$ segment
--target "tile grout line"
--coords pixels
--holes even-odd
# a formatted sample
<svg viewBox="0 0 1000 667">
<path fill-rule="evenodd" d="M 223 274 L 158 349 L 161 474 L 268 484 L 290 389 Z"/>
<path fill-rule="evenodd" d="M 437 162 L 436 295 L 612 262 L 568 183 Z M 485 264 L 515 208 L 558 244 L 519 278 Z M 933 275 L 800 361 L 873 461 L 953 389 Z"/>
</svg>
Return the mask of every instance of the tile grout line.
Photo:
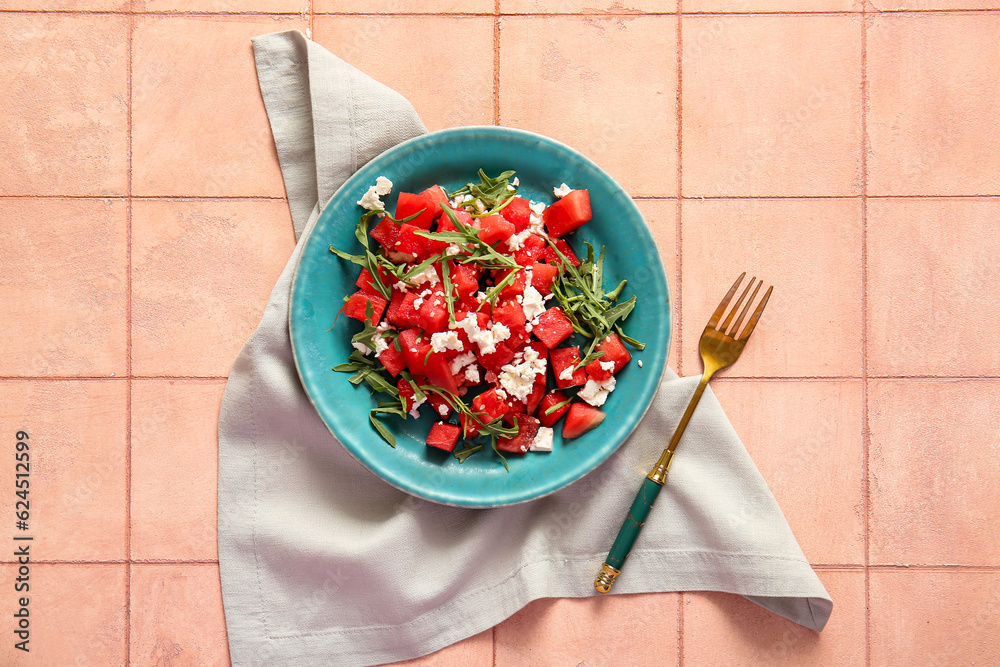
<svg viewBox="0 0 1000 667">
<path fill-rule="evenodd" d="M 637 12 L 633 13 L 595 12 L 477 12 L 314 12 L 316 16 L 377 17 L 442 16 L 456 18 L 471 18 L 495 16 L 504 17 L 542 17 L 626 18 L 674 16 L 677 12 Z M 265 11 L 253 10 L 223 11 L 145 10 L 141 11 L 127 10 L 88 10 L 0 9 L 0 14 L 41 14 L 64 15 L 123 16 L 196 17 L 212 16 L 225 17 L 254 16 L 301 17 L 304 11 Z M 795 11 L 756 11 L 686 11 L 683 16 L 709 17 L 720 16 L 858 16 L 865 12 L 857 10 Z M 898 15 L 947 14 L 998 14 L 1000 9 L 995 8 L 907 8 L 901 9 L 878 10 L 881 14 Z"/>
<path fill-rule="evenodd" d="M 131 665 L 131 585 L 132 567 L 131 558 L 132 426 L 133 374 L 132 357 L 132 267 L 134 202 L 132 197 L 133 183 L 133 87 L 134 61 L 134 37 L 136 26 L 136 18 L 134 13 L 134 0 L 129 0 L 127 55 L 127 100 L 126 171 L 126 238 L 127 242 L 126 257 L 126 284 L 127 288 L 126 303 L 126 394 L 127 398 L 126 411 L 126 455 L 125 466 L 126 470 L 125 509 L 126 528 L 125 561 L 125 619 L 124 623 L 125 643 L 125 666 Z"/>
<path fill-rule="evenodd" d="M 861 305 L 862 365 L 861 387 L 863 412 L 862 431 L 862 475 L 863 497 L 864 550 L 865 666 L 870 667 L 872 650 L 871 641 L 870 576 L 870 489 L 869 468 L 870 442 L 868 388 L 869 367 L 868 362 L 867 311 L 868 307 L 867 300 L 868 281 L 867 270 L 867 221 L 868 171 L 867 155 L 869 144 L 867 122 L 868 90 L 867 69 L 867 0 L 861 0 L 861 169 L 862 173 L 861 192 L 861 280 L 862 284 Z"/>
<path fill-rule="evenodd" d="M 676 171 L 676 188 L 675 255 L 675 283 L 677 292 L 674 304 L 676 315 L 677 348 L 677 374 L 682 374 L 683 348 L 682 317 L 681 313 L 682 295 L 681 279 L 683 262 L 682 247 L 683 182 L 682 175 L 683 158 L 682 147 L 682 56 L 683 36 L 682 27 L 683 23 L 682 4 L 683 0 L 677 0 L 676 13 L 676 35 L 675 39 L 676 57 L 676 89 L 675 93 L 677 142 L 676 153 L 677 166 Z M 678 667 L 682 667 L 684 663 L 684 606 L 685 594 L 682 590 L 678 595 L 677 615 L 676 663 Z"/>
<path fill-rule="evenodd" d="M 499 98 L 500 84 L 500 33 L 501 29 L 500 18 L 500 0 L 495 0 L 494 4 L 493 23 L 493 97 L 493 125 L 500 126 L 500 102 Z"/>
</svg>

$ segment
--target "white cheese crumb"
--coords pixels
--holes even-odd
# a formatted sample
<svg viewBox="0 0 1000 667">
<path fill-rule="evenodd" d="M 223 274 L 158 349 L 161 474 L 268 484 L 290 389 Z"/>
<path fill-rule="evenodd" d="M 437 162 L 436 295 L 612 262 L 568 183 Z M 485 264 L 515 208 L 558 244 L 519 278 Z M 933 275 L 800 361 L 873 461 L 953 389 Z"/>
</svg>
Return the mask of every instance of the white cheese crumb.
<svg viewBox="0 0 1000 667">
<path fill-rule="evenodd" d="M 484 204 L 481 200 L 477 198 L 473 202 L 474 206 L 480 214 L 486 211 L 486 208 Z"/>
<path fill-rule="evenodd" d="M 596 407 L 602 406 L 605 402 L 608 396 L 614 389 L 616 385 L 616 379 L 612 376 L 606 380 L 598 383 L 593 380 L 588 380 L 584 387 L 578 392 L 577 396 L 588 403 Z"/>
<path fill-rule="evenodd" d="M 566 183 L 562 183 L 559 187 L 552 189 L 555 196 L 560 198 L 564 197 L 569 194 L 573 190 Z"/>
<path fill-rule="evenodd" d="M 366 356 L 371 353 L 371 349 L 367 346 L 360 342 L 352 342 L 352 346 L 363 355 Z"/>
<path fill-rule="evenodd" d="M 643 364 L 642 360 L 637 360 L 637 364 L 639 368 L 642 368 Z"/>
<path fill-rule="evenodd" d="M 507 394 L 503 389 L 497 388 L 496 390 L 495 388 L 495 393 L 500 400 L 506 400 L 507 398 Z"/>
<path fill-rule="evenodd" d="M 537 216 L 542 216 L 543 212 L 546 207 L 545 203 L 541 202 L 529 202 L 529 208 L 532 213 Z"/>
<path fill-rule="evenodd" d="M 461 248 L 456 244 L 452 244 L 447 246 L 444 253 L 445 255 L 450 256 L 456 255 L 461 252 Z"/>
<path fill-rule="evenodd" d="M 553 448 L 553 440 L 554 430 L 549 427 L 540 426 L 535 437 L 529 446 L 529 451 L 540 451 L 551 452 Z"/>
<path fill-rule="evenodd" d="M 357 203 L 359 205 L 368 210 L 384 210 L 385 206 L 379 197 L 391 193 L 392 184 L 390 180 L 383 176 L 379 176 L 376 180 L 376 184 L 368 188 L 368 190 Z"/>
<path fill-rule="evenodd" d="M 378 356 L 387 349 L 388 349 L 389 345 L 388 341 L 380 335 L 374 336 L 375 350 L 375 355 Z"/>
<path fill-rule="evenodd" d="M 512 251 L 518 250 L 522 247 L 524 242 L 532 233 L 531 229 L 527 228 L 522 231 L 509 237 L 507 241 L 508 248 Z"/>
<path fill-rule="evenodd" d="M 445 403 L 443 403 L 438 406 L 437 410 L 439 414 L 443 417 L 447 417 L 449 410 L 449 406 Z"/>
<path fill-rule="evenodd" d="M 613 371 L 615 367 L 615 363 L 611 361 L 600 361 L 600 367 L 605 371 Z"/>
<path fill-rule="evenodd" d="M 429 266 L 421 272 L 411 277 L 410 279 L 416 286 L 426 282 L 432 285 L 437 284 L 439 281 L 438 275 L 433 266 Z"/>
<path fill-rule="evenodd" d="M 523 297 L 521 303 L 524 314 L 527 321 L 532 322 L 546 310 L 544 299 L 541 294 L 530 283 L 530 275 L 529 282 L 523 293 Z"/>
<path fill-rule="evenodd" d="M 572 381 L 574 365 L 572 363 L 571 365 L 567 365 L 559 375 L 558 379 L 566 381 Z"/>
<path fill-rule="evenodd" d="M 480 375 L 479 370 L 477 366 L 473 364 L 468 366 L 465 371 L 465 377 L 467 381 L 474 384 L 478 384 L 480 381 Z"/>
<path fill-rule="evenodd" d="M 509 184 L 507 184 L 507 190 L 511 192 L 515 192 L 517 190 L 516 189 L 513 185 Z"/>
<path fill-rule="evenodd" d="M 509 330 L 505 325 L 494 323 L 491 329 L 483 330 L 479 328 L 477 318 L 473 315 L 469 315 L 461 320 L 457 320 L 452 328 L 461 328 L 466 332 L 470 341 L 477 344 L 481 354 L 493 354 L 496 350 L 496 344 L 508 339 L 511 335 Z"/>
<path fill-rule="evenodd" d="M 405 283 L 401 281 L 397 281 L 393 286 L 393 290 L 394 289 L 401 292 L 406 292 L 409 286 Z"/>
<path fill-rule="evenodd" d="M 522 354 L 515 355 L 514 363 L 505 365 L 501 368 L 501 372 L 498 377 L 500 384 L 506 392 L 522 401 L 526 402 L 528 395 L 532 392 L 536 377 L 539 373 L 544 376 L 547 366 L 547 360 L 539 357 L 538 351 L 531 347 L 527 347 Z"/>
<path fill-rule="evenodd" d="M 431 339 L 431 346 L 433 351 L 438 352 L 444 352 L 447 350 L 453 350 L 462 351 L 464 348 L 462 341 L 458 338 L 456 331 L 448 331 L 446 332 L 437 332 L 432 334 Z"/>
<path fill-rule="evenodd" d="M 420 308 L 425 300 L 421 297 L 417 297 L 414 301 L 413 303 L 413 307 L 415 310 Z"/>
<path fill-rule="evenodd" d="M 515 187 L 519 186 L 519 178 L 516 176 L 515 176 L 512 182 Z"/>
<path fill-rule="evenodd" d="M 464 354 L 457 356 L 450 361 L 450 371 L 453 375 L 457 374 L 459 370 L 475 362 L 477 358 L 473 352 L 469 351 Z"/>
</svg>

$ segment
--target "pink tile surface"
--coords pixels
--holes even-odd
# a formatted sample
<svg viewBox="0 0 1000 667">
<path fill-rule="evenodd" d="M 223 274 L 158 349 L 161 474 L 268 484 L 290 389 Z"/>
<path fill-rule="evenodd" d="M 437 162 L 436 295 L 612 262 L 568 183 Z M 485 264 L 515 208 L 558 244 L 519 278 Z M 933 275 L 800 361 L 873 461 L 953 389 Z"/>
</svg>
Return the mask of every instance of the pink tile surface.
<svg viewBox="0 0 1000 667">
<path fill-rule="evenodd" d="M 222 667 L 230 664 L 218 564 L 184 564 L 180 565 L 136 564 L 131 567 L 131 577 L 129 594 L 130 616 L 130 639 L 129 656 L 131 664 L 172 665 L 197 665 L 201 667 Z"/>
<path fill-rule="evenodd" d="M 1000 132 L 994 122 L 1000 110 L 1000 80 L 995 76 L 1000 57 L 1000 15 L 990 13 L 928 15 L 924 14 L 883 15 L 875 16 L 868 34 L 869 139 L 869 195 L 1000 195 Z"/>
<path fill-rule="evenodd" d="M 995 528 L 994 503 L 1000 489 L 1000 462 L 996 454 L 997 432 L 997 406 L 1000 399 L 1000 380 L 968 381 L 934 380 L 912 381 L 875 381 L 870 384 L 869 403 L 871 442 L 871 562 L 893 564 L 950 564 L 1000 566 L 1000 535 Z"/>
<path fill-rule="evenodd" d="M 703 667 L 728 667 L 734 665 L 758 665 L 798 667 L 844 667 L 865 665 L 865 588 L 864 573 L 860 571 L 820 571 L 820 578 L 835 602 L 834 612 L 822 633 L 808 630 L 767 611 L 743 597 L 724 593 L 690 593 L 684 595 L 684 665 Z"/>
<path fill-rule="evenodd" d="M 685 41 L 683 52 L 682 124 L 683 194 L 687 196 L 841 196 L 861 194 L 861 27 L 859 17 L 838 15 L 773 16 L 684 17 L 681 28 L 692 41 Z"/>
<path fill-rule="evenodd" d="M 745 269 L 775 283 L 775 294 L 744 356 L 714 388 L 836 605 L 822 634 L 804 630 L 735 595 L 699 592 L 537 601 L 493 629 L 405 665 L 658 665 L 985 665 L 1000 662 L 1000 579 L 996 453 L 1000 357 L 995 300 L 998 247 L 1000 4 L 986 0 L 684 0 L 622 0 L 314 0 L 0 0 L 0 411 L 0 427 L 12 452 L 18 428 L 31 437 L 32 653 L 0 643 L 2 665 L 227 665 L 229 660 L 216 553 L 216 418 L 224 382 L 238 350 L 254 328 L 294 242 L 283 183 L 255 73 L 251 37 L 296 28 L 411 100 L 429 129 L 495 122 L 548 134 L 589 154 L 630 191 L 649 223 L 670 282 L 675 330 L 668 364 L 687 373 L 700 373 L 696 339 L 734 275 Z M 0 562 L 5 615 L 14 611 L 11 550 Z M 13 480 L 15 460 L 0 456 L 0 485 Z M 16 495 L 0 495 L 0 515 L 12 520 Z"/>
<path fill-rule="evenodd" d="M 127 203 L 121 199 L 52 199 L 12 198 L 0 200 L 0 226 L 4 235 L 0 247 L 0 319 L 6 324 L 5 335 L 0 336 L 0 375 L 123 376 L 127 368 Z"/>
<path fill-rule="evenodd" d="M 225 376 L 241 347 L 259 322 L 274 283 L 287 262 L 295 243 L 287 205 L 281 201 L 180 201 L 156 200 L 134 202 L 133 243 L 132 357 L 134 370 L 138 375 Z"/>
<path fill-rule="evenodd" d="M 543 133 L 571 145 L 595 160 L 633 195 L 676 196 L 676 21 L 671 17 L 504 17 L 500 34 L 500 124 Z"/>
<path fill-rule="evenodd" d="M 4 602 L 5 620 L 7 624 L 5 641 L 0 644 L 0 663 L 10 667 L 34 667 L 38 665 L 121 665 L 126 663 L 126 609 L 124 604 L 126 587 L 126 564 L 40 564 L 31 564 L 27 582 L 17 582 L 17 578 L 23 578 L 14 565 L 0 565 L 0 585 L 8 594 Z M 21 597 L 27 597 L 28 622 L 27 653 L 14 646 L 24 638 L 14 636 L 14 622 L 10 620 L 21 608 Z M 28 591 L 15 591 L 15 585 L 26 583 Z"/>
<path fill-rule="evenodd" d="M 892 570 L 871 572 L 871 665 L 880 666 L 912 664 L 931 665 L 988 665 L 1000 663 L 1000 587 L 996 586 L 996 572 Z"/>
<path fill-rule="evenodd" d="M 370 76 L 407 97 L 428 129 L 434 130 L 461 125 L 487 125 L 493 123 L 493 106 L 492 102 L 494 57 L 493 44 L 494 20 L 486 17 L 383 16 L 316 17 L 314 39 L 333 53 Z"/>
<path fill-rule="evenodd" d="M 496 628 L 496 664 L 514 667 L 538 665 L 582 665 L 626 664 L 641 667 L 673 664 L 675 659 L 679 594 L 665 593 L 574 599 L 544 599 L 533 602 Z M 635 638 L 639 626 L 649 641 L 615 641 L 615 638 Z"/>
<path fill-rule="evenodd" d="M 125 380 L 52 381 L 0 379 L 0 422 L 9 439 L 9 454 L 0 458 L 0 473 L 11 489 L 0 501 L 3 516 L 9 517 L 12 532 L 30 537 L 36 558 L 47 560 L 120 560 L 125 558 L 127 534 L 127 427 L 128 387 Z M 20 440 L 29 444 L 21 461 L 15 461 L 15 435 L 19 431 L 28 435 Z M 27 530 L 14 530 L 15 512 L 24 511 L 28 511 Z M 26 498 L 15 496 L 15 480 L 28 479 Z M 0 561 L 12 561 L 12 549 L 5 552 Z M 16 473 L 26 473 L 27 477 L 15 478 Z"/>
<path fill-rule="evenodd" d="M 714 390 L 781 508 L 810 563 L 864 564 L 863 479 L 862 473 L 863 448 L 861 428 L 864 416 L 861 382 L 857 380 L 841 381 L 776 381 L 728 380 L 716 382 Z M 753 520 L 752 508 L 746 507 L 743 515 L 733 520 L 749 523 Z"/>
<path fill-rule="evenodd" d="M 702 367 L 696 344 L 710 316 L 741 271 L 764 280 L 775 287 L 766 309 L 737 365 L 722 372 L 732 376 L 858 376 L 862 369 L 862 323 L 859 305 L 862 293 L 861 249 L 862 227 L 860 202 L 853 199 L 737 199 L 729 200 L 685 200 L 682 210 L 682 335 L 687 346 L 680 351 L 685 374 L 701 373 Z M 791 345 L 787 332 L 800 331 Z"/>
<path fill-rule="evenodd" d="M 0 45 L 4 93 L 0 98 L 0 145 L 4 146 L 0 169 L 0 195 L 120 195 L 126 192 L 128 113 L 127 107 L 128 73 L 128 19 L 122 16 L 57 15 L 0 13 L 0 32 L 6 36 Z"/>
<path fill-rule="evenodd" d="M 1000 267 L 995 260 L 1000 250 L 1000 237 L 996 233 L 1000 200 L 992 199 L 879 199 L 868 203 L 868 352 L 872 371 L 877 374 L 902 375 L 997 375 L 1000 370 L 1000 348 L 995 324 L 1000 316 L 1000 308 L 992 294 L 1000 278 Z"/>
<path fill-rule="evenodd" d="M 279 166 L 257 81 L 250 39 L 254 36 L 284 30 L 305 29 L 305 22 L 294 18 L 185 16 L 147 16 L 138 18 L 134 34 L 132 87 L 133 163 L 133 193 L 137 195 L 222 196 L 285 196 Z"/>
<path fill-rule="evenodd" d="M 145 380 L 134 383 L 132 398 L 132 439 L 131 554 L 133 559 L 207 560 L 217 558 L 217 520 L 218 430 L 219 409 L 225 384 L 221 381 L 198 382 L 165 380 Z"/>
</svg>

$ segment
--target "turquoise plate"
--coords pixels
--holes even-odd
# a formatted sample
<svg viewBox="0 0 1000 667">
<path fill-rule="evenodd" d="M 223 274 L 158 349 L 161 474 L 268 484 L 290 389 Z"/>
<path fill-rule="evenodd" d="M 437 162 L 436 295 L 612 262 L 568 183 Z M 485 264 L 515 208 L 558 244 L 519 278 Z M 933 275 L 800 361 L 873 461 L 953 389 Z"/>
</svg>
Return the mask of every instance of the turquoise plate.
<svg viewBox="0 0 1000 667">
<path fill-rule="evenodd" d="M 593 470 L 618 448 L 644 415 L 658 386 L 668 353 L 671 319 L 668 289 L 655 241 L 636 206 L 626 192 L 590 159 L 552 139 L 523 131 L 499 127 L 467 127 L 427 134 L 397 145 L 358 170 L 335 194 L 306 241 L 297 267 L 290 300 L 290 331 L 295 361 L 306 392 L 329 429 L 358 461 L 391 485 L 424 499 L 456 506 L 493 507 L 531 500 L 554 492 Z M 385 198 L 388 210 L 393 210 L 398 191 L 419 192 L 436 183 L 451 191 L 474 179 L 480 167 L 490 176 L 509 169 L 517 170 L 520 195 L 550 204 L 554 199 L 552 189 L 562 183 L 589 190 L 594 219 L 569 238 L 577 254 L 585 254 L 584 241 L 606 247 L 605 285 L 612 287 L 625 278 L 629 281 L 621 300 L 637 294 L 637 305 L 625 323 L 625 332 L 647 344 L 643 352 L 632 350 L 634 361 L 617 375 L 617 387 L 603 407 L 608 416 L 599 428 L 564 443 L 557 423 L 553 452 L 509 456 L 509 473 L 489 447 L 460 463 L 451 455 L 423 444 L 434 419 L 426 407 L 420 420 L 385 419 L 398 441 L 395 450 L 382 440 L 367 418 L 376 401 L 365 386 L 351 386 L 347 374 L 330 370 L 346 360 L 352 350 L 349 337 L 361 329 L 358 321 L 337 316 L 344 296 L 356 291 L 357 266 L 334 256 L 328 246 L 358 253 L 354 231 L 362 210 L 356 203 L 380 175 L 393 181 L 393 193 Z"/>
</svg>

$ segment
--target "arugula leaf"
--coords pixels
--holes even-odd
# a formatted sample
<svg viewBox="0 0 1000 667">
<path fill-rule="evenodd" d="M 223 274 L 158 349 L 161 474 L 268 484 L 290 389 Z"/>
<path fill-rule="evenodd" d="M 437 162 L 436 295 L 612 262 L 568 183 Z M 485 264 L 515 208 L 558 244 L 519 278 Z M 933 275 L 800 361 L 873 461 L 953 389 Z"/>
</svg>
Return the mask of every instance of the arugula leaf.
<svg viewBox="0 0 1000 667">
<path fill-rule="evenodd" d="M 573 401 L 573 396 L 565 400 L 554 405 L 548 408 L 544 413 L 546 415 L 550 415 L 557 411 L 561 408 L 569 404 Z"/>
<path fill-rule="evenodd" d="M 484 446 L 481 444 L 474 446 L 467 444 L 461 449 L 453 452 L 454 457 L 459 460 L 460 463 L 464 463 L 467 458 L 473 454 L 482 450 Z"/>
<path fill-rule="evenodd" d="M 396 447 L 396 438 L 386 426 L 376 417 L 376 413 L 381 411 L 381 409 L 377 408 L 371 411 L 369 417 L 372 424 L 384 440 L 394 448 Z"/>
</svg>

